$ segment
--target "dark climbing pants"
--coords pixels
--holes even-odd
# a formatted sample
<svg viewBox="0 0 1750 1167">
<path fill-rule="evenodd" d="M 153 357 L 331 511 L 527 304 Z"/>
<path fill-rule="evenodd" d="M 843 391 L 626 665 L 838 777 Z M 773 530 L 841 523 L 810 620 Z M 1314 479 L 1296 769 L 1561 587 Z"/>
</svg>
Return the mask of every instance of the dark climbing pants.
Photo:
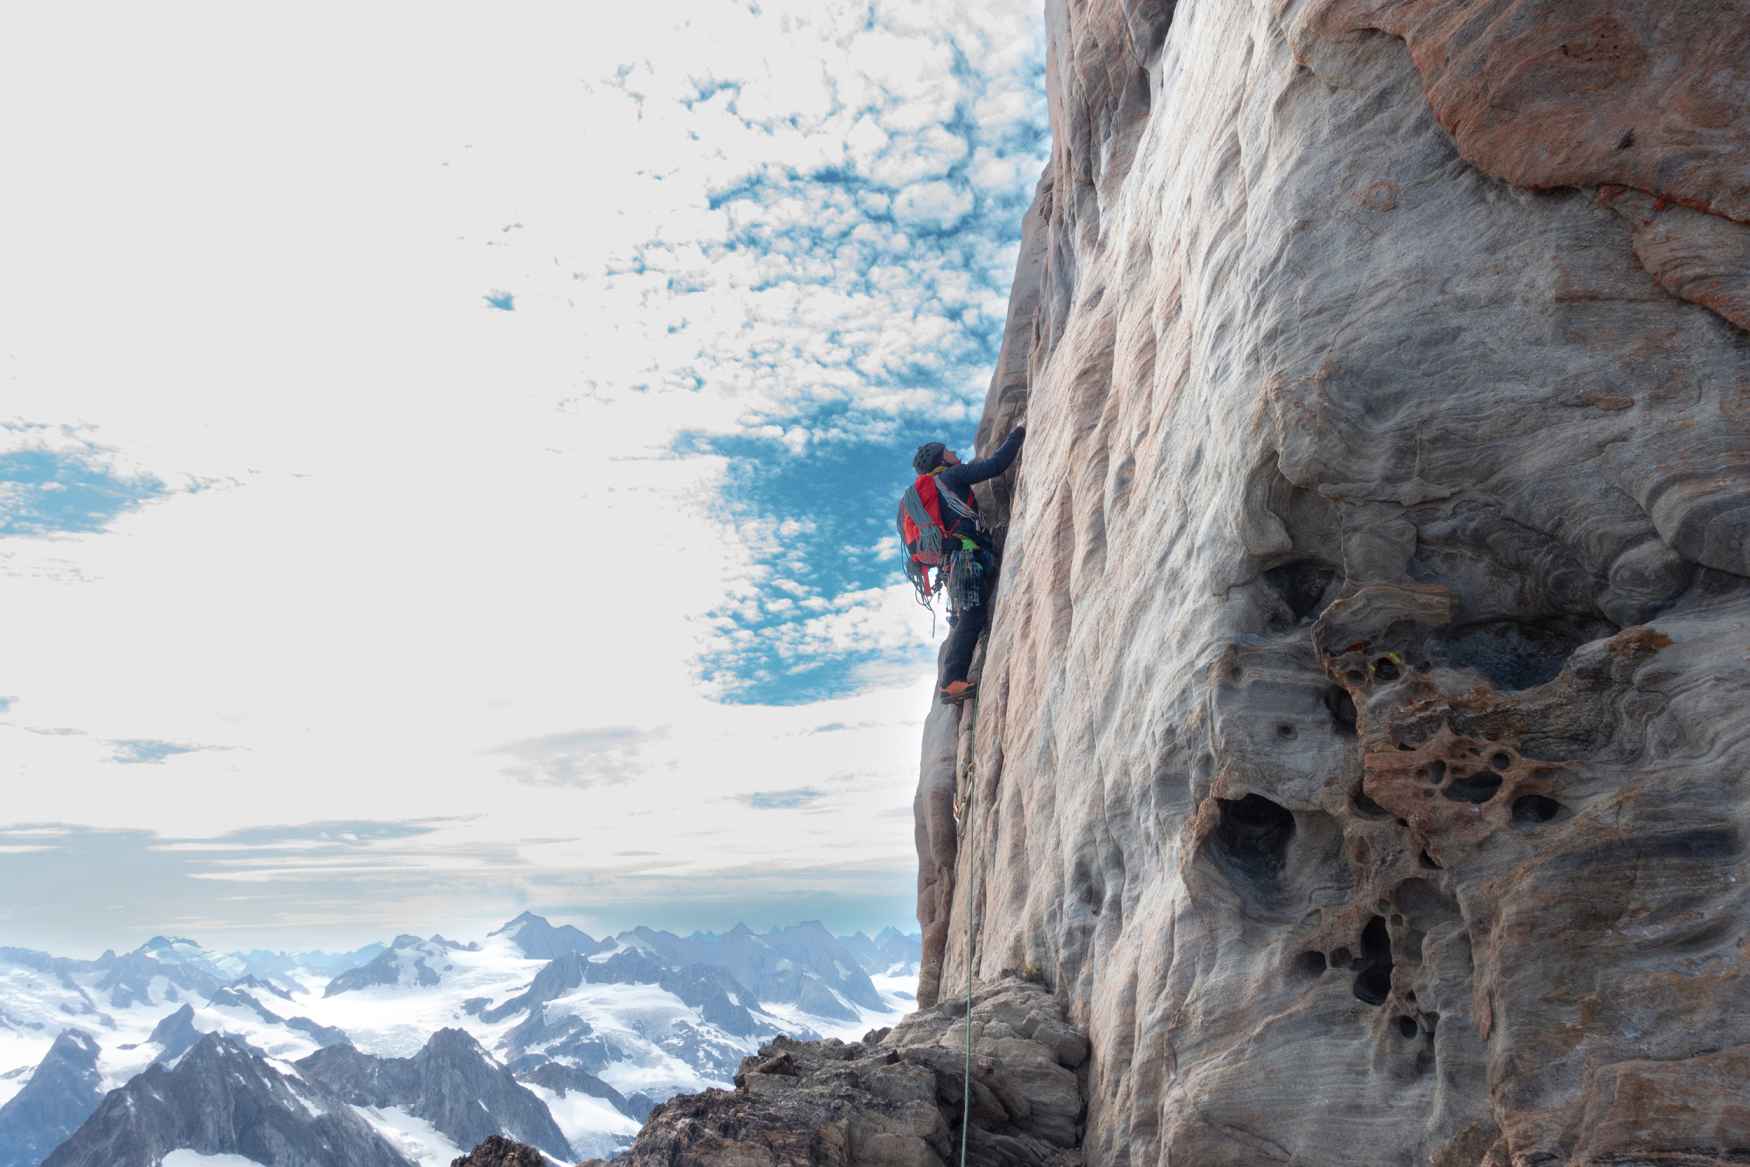
<svg viewBox="0 0 1750 1167">
<path fill-rule="evenodd" d="M 966 678 L 980 636 L 986 625 L 987 604 L 981 602 L 978 606 L 962 611 L 955 620 L 948 639 L 940 683 L 943 688 L 953 682 Z"/>
<path fill-rule="evenodd" d="M 997 563 L 994 554 L 980 551 L 979 560 L 983 572 L 980 583 L 978 604 L 966 608 L 955 615 L 943 659 L 940 686 L 945 687 L 953 682 L 966 679 L 980 637 L 986 626 L 995 588 Z"/>
</svg>

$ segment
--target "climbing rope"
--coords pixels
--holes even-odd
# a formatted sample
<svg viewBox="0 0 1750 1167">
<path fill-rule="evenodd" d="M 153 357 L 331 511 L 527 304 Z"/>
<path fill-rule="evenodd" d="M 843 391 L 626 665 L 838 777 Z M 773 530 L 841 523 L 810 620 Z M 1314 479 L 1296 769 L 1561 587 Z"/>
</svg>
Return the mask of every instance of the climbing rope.
<svg viewBox="0 0 1750 1167">
<path fill-rule="evenodd" d="M 972 874 L 975 868 L 969 855 L 966 903 L 966 935 L 967 961 L 965 1031 L 965 1064 L 962 1131 L 960 1151 L 960 1167 L 966 1167 L 968 1135 L 970 1123 L 972 1068 L 973 951 L 974 937 L 972 914 Z M 965 823 L 967 827 L 961 832 L 964 839 L 971 826 L 975 789 L 975 781 L 968 781 Z"/>
</svg>

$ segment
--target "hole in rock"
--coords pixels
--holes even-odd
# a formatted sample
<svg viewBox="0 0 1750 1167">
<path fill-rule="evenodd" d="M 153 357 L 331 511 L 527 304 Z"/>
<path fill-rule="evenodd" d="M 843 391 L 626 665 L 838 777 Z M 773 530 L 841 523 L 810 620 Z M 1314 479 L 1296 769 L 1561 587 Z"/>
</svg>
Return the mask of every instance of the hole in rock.
<svg viewBox="0 0 1750 1167">
<path fill-rule="evenodd" d="M 1479 804 L 1488 802 L 1499 790 L 1502 784 L 1501 776 L 1492 772 L 1481 772 L 1474 774 L 1456 775 L 1441 793 L 1450 800 Z"/>
<path fill-rule="evenodd" d="M 1511 766 L 1512 762 L 1510 755 L 1504 752 L 1495 752 L 1490 759 L 1490 766 L 1496 770 L 1506 770 Z"/>
<path fill-rule="evenodd" d="M 1276 732 L 1279 737 L 1285 739 L 1293 739 L 1297 734 L 1297 730 L 1291 723 L 1279 723 L 1276 728 Z"/>
<path fill-rule="evenodd" d="M 1556 818 L 1562 808 L 1557 801 L 1544 795 L 1530 794 L 1514 799 L 1511 816 L 1513 825 L 1522 827 L 1546 823 Z"/>
<path fill-rule="evenodd" d="M 1446 767 L 1445 762 L 1437 759 L 1430 763 L 1426 769 L 1426 775 L 1430 784 L 1437 785 L 1444 781 L 1446 774 Z"/>
<path fill-rule="evenodd" d="M 1323 597 L 1338 574 L 1335 569 L 1310 560 L 1287 563 L 1265 571 L 1262 576 L 1265 584 L 1281 598 L 1287 606 L 1296 623 L 1311 619 L 1319 612 Z"/>
<path fill-rule="evenodd" d="M 1346 966 L 1351 958 L 1350 951 L 1345 947 L 1337 947 L 1330 955 L 1330 966 L 1340 968 Z"/>
<path fill-rule="evenodd" d="M 1295 958 L 1294 968 L 1297 973 L 1305 977 L 1314 978 L 1321 976 L 1327 969 L 1327 960 L 1323 952 L 1316 951 L 1305 951 Z"/>
<path fill-rule="evenodd" d="M 1439 1014 L 1435 1012 L 1423 1014 L 1423 1024 L 1425 1025 L 1427 1032 L 1431 1035 L 1435 1032 L 1439 1018 Z"/>
<path fill-rule="evenodd" d="M 1381 657 L 1374 662 L 1373 671 L 1376 678 L 1385 681 L 1395 680 L 1399 675 L 1399 668 L 1395 661 L 1387 657 Z"/>
<path fill-rule="evenodd" d="M 1428 851 L 1424 850 L 1420 852 L 1419 861 L 1422 867 L 1432 870 L 1442 870 L 1441 865 L 1430 855 Z"/>
<path fill-rule="evenodd" d="M 1351 669 L 1346 671 L 1345 678 L 1349 683 L 1358 685 L 1362 683 L 1366 680 L 1365 674 L 1360 669 Z"/>
<path fill-rule="evenodd" d="M 1355 978 L 1353 990 L 1358 999 L 1375 1006 L 1383 1004 L 1390 995 L 1393 964 L 1389 932 L 1384 919 L 1378 915 L 1371 917 L 1362 934 L 1362 968 Z"/>
<path fill-rule="evenodd" d="M 1295 827 L 1292 812 L 1257 794 L 1248 794 L 1237 800 L 1219 799 L 1219 819 L 1215 834 L 1219 848 L 1225 858 L 1244 875 L 1255 880 L 1273 878 L 1281 871 Z"/>
<path fill-rule="evenodd" d="M 1351 796 L 1352 807 L 1357 814 L 1364 818 L 1371 819 L 1381 819 L 1387 816 L 1389 812 L 1366 794 L 1358 786 Z"/>
<path fill-rule="evenodd" d="M 1331 716 L 1335 731 L 1341 736 L 1354 737 L 1357 732 L 1357 710 L 1353 699 L 1347 690 L 1340 686 L 1332 685 L 1327 688 L 1324 699 L 1325 705 Z"/>
<path fill-rule="evenodd" d="M 1497 620 L 1463 626 L 1447 631 L 1433 649 L 1439 663 L 1480 673 L 1501 691 L 1516 691 L 1541 685 L 1557 677 L 1573 652 L 1585 642 L 1610 633 L 1605 624 L 1583 625 L 1559 619 L 1533 623 Z"/>
<path fill-rule="evenodd" d="M 1414 1018 L 1407 1016 L 1399 1016 L 1396 1022 L 1398 1030 L 1402 1037 L 1409 1039 L 1415 1038 L 1419 1032 L 1419 1027 Z"/>
</svg>

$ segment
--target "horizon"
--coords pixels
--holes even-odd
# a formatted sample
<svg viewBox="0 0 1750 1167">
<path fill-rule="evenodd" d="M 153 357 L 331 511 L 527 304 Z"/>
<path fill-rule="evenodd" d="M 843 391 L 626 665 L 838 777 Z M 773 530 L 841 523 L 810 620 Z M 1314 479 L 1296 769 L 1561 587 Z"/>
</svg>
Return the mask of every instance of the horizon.
<svg viewBox="0 0 1750 1167">
<path fill-rule="evenodd" d="M 220 943 L 341 943 L 419 925 L 448 935 L 541 902 L 594 929 L 817 917 L 840 932 L 916 926 L 912 798 L 942 623 L 916 606 L 900 572 L 893 511 L 922 440 L 969 450 L 1004 329 L 1022 222 L 1048 155 L 1043 14 L 988 0 L 940 11 L 917 0 L 715 0 L 629 9 L 611 28 L 556 2 L 505 12 L 395 1 L 365 10 L 321 0 L 292 21 L 207 0 L 160 10 L 107 5 L 103 21 L 54 7 L 9 13 L 0 49 L 0 94 L 35 113 L 0 127 L 0 145 L 24 175 L 0 234 L 9 262 L 0 307 L 13 326 L 0 358 L 0 602 L 16 614 L 0 669 L 0 883 L 33 893 L 0 896 L 0 945 L 99 952 L 126 935 L 185 934 Z"/>
<path fill-rule="evenodd" d="M 198 937 L 156 932 L 134 945 L 109 944 L 92 955 L 22 945 L 0 944 L 0 949 L 13 948 L 45 954 L 52 957 L 93 962 L 107 955 L 124 956 L 142 952 L 156 942 L 193 944 L 204 951 L 220 955 L 245 955 L 261 953 L 290 956 L 307 955 L 343 956 L 374 946 L 390 947 L 399 936 L 412 936 L 423 941 L 439 941 L 482 944 L 527 915 L 543 921 L 555 928 L 576 927 L 592 939 L 599 941 L 642 930 L 684 939 L 706 936 L 724 936 L 743 928 L 757 935 L 812 925 L 820 926 L 836 939 L 843 940 L 859 934 L 871 940 L 890 930 L 907 939 L 921 936 L 921 930 L 888 925 L 877 929 L 833 929 L 820 920 L 800 919 L 767 927 L 755 927 L 741 920 L 725 928 L 678 930 L 642 924 L 600 932 L 578 926 L 574 921 L 543 912 L 528 909 L 484 932 L 407 929 L 354 944 L 277 946 L 269 945 L 212 946 Z"/>
</svg>

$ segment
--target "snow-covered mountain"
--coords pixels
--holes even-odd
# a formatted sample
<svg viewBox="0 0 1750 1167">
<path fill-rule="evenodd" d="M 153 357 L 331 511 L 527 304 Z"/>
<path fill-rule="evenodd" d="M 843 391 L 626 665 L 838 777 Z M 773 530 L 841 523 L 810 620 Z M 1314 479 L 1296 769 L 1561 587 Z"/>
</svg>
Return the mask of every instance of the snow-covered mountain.
<svg viewBox="0 0 1750 1167">
<path fill-rule="evenodd" d="M 238 1155 L 261 1164 L 344 1163 L 352 1167 L 412 1167 L 414 1161 L 400 1152 L 352 1107 L 340 1101 L 284 1063 L 274 1064 L 233 1037 L 209 1034 L 181 1056 L 173 1068 L 156 1064 L 104 1098 L 94 1115 L 42 1162 L 44 1167 L 158 1167 L 172 1151 Z"/>
<path fill-rule="evenodd" d="M 88 1035 L 73 1029 L 62 1032 L 21 1090 L 0 1108 L 0 1167 L 35 1167 L 57 1146 L 83 1124 L 96 1109 L 101 1099 L 100 1080 L 97 1068 L 98 1043 Z"/>
<path fill-rule="evenodd" d="M 435 935 L 428 940 L 405 934 L 396 937 L 389 947 L 368 963 L 340 974 L 329 983 L 323 995 L 330 996 L 375 986 L 435 986 L 441 983 L 444 974 L 456 968 L 452 955 L 459 952 L 479 952 L 479 944 L 465 945 Z"/>
<path fill-rule="evenodd" d="M 491 1058 L 470 1035 L 459 1029 L 444 1029 L 435 1034 L 421 1052 L 410 1058 L 378 1058 L 345 1045 L 329 1047 L 296 1063 L 298 1072 L 342 1100 L 402 1130 L 410 1119 L 426 1123 L 456 1146 L 460 1155 L 492 1134 L 503 1134 L 538 1148 L 565 1162 L 574 1159 L 573 1150 L 543 1101 Z"/>
<path fill-rule="evenodd" d="M 756 1001 L 793 1004 L 809 1015 L 845 1021 L 858 1020 L 858 1009 L 882 1011 L 886 1006 L 857 957 L 818 922 L 810 922 L 757 935 L 743 924 L 724 934 L 697 932 L 683 938 L 672 933 L 643 928 L 634 929 L 615 938 L 622 947 L 643 949 L 676 966 L 698 964 L 721 968 L 750 990 Z"/>
<path fill-rule="evenodd" d="M 347 954 L 218 954 L 187 940 L 158 938 L 126 955 L 79 962 L 16 949 L 0 949 L 0 1103 L 26 1095 L 63 1030 L 80 1030 L 80 1047 L 60 1052 L 89 1057 L 95 1096 L 182 1072 L 196 1049 L 237 1051 L 261 1064 L 249 1105 L 345 1108 L 401 1162 L 443 1167 L 486 1133 L 505 1133 L 557 1153 L 604 1157 L 627 1144 L 655 1105 L 678 1093 L 728 1085 L 742 1059 L 772 1035 L 856 1036 L 910 1010 L 916 971 L 908 975 L 903 937 L 833 937 L 817 924 L 757 934 L 745 927 L 684 937 L 640 927 L 606 940 L 526 912 L 474 944 L 408 935 Z M 179 1143 L 189 1154 L 250 1154 L 225 1140 Z M 85 1126 L 134 1130 L 111 1113 L 112 1093 Z M 79 1148 L 120 1146 L 82 1128 L 67 1143 Z M 449 1105 L 470 1090 L 489 1101 L 486 1111 Z M 0 1167 L 19 1138 L 0 1131 Z M 32 1139 L 59 1137 L 46 1121 Z M 51 1076 L 30 1097 L 49 1099 Z M 35 1102 L 16 1113 L 43 1113 Z"/>
<path fill-rule="evenodd" d="M 905 974 L 916 975 L 922 956 L 921 935 L 900 933 L 896 928 L 882 928 L 873 938 L 861 932 L 839 938 L 844 947 L 853 954 L 872 979 L 887 974 Z"/>
<path fill-rule="evenodd" d="M 551 960 L 570 953 L 587 955 L 613 946 L 606 942 L 597 940 L 571 925 L 555 926 L 541 916 L 525 911 L 490 935 L 503 936 L 509 939 L 523 955 L 533 958 Z"/>
</svg>

